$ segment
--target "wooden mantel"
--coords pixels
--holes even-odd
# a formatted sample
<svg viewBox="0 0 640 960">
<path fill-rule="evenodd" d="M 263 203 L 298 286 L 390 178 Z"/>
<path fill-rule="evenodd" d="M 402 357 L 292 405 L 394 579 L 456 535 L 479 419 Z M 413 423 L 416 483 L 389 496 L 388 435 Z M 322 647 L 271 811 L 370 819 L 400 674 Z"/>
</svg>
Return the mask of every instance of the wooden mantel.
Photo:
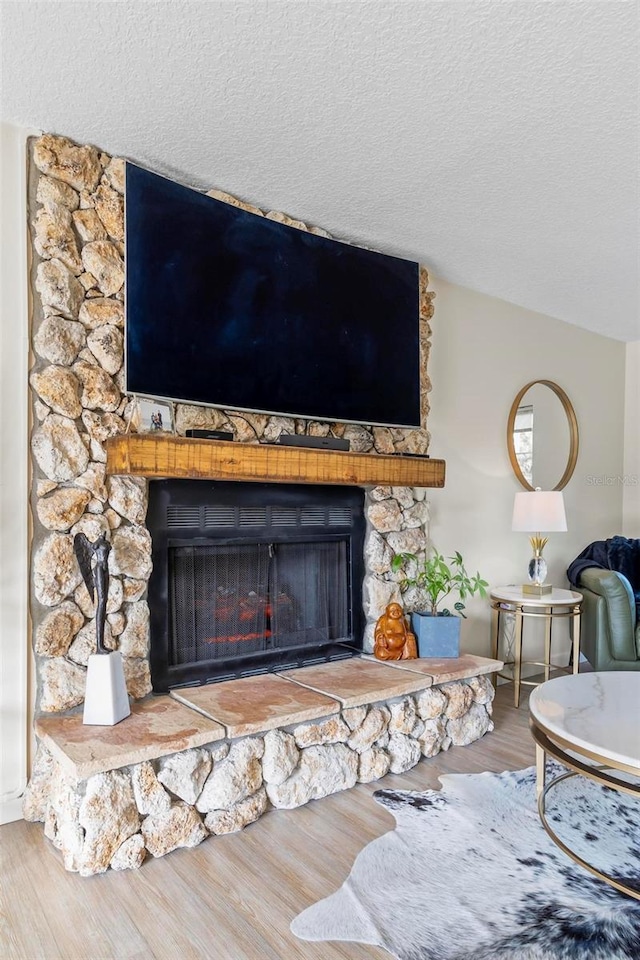
<svg viewBox="0 0 640 960">
<path fill-rule="evenodd" d="M 428 487 L 443 487 L 445 480 L 445 461 L 413 456 L 371 454 L 271 445 L 196 439 L 154 434 L 127 434 L 106 440 L 108 474 L 133 475 L 150 478 L 178 478 L 371 486 L 382 485 Z"/>
</svg>

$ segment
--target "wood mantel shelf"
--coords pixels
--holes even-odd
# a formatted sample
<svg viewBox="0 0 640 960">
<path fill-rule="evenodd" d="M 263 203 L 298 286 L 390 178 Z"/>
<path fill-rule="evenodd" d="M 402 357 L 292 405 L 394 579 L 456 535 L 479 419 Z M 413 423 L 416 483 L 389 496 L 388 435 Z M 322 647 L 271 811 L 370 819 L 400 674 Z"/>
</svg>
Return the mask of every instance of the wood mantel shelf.
<svg viewBox="0 0 640 960">
<path fill-rule="evenodd" d="M 426 487 L 443 487 L 445 479 L 445 461 L 409 456 L 371 454 L 272 445 L 196 439 L 165 435 L 143 434 L 127 434 L 106 440 L 108 474 L 132 475 L 150 478 L 210 479 L 286 483 L 334 484 L 364 486 L 388 485 Z"/>
</svg>

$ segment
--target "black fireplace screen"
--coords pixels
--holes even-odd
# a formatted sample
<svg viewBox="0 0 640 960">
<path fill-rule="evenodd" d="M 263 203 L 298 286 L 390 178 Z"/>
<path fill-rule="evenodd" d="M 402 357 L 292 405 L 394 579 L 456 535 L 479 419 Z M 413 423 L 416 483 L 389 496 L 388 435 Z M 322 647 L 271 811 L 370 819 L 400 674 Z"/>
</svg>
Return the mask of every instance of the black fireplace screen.
<svg viewBox="0 0 640 960">
<path fill-rule="evenodd" d="M 171 624 L 170 664 L 175 665 L 201 660 L 216 660 L 279 648 L 349 640 L 347 541 L 333 542 L 245 544 L 170 547 L 169 570 Z"/>
<path fill-rule="evenodd" d="M 151 668 L 154 691 L 160 692 L 174 686 L 284 669 L 358 654 L 362 648 L 362 595 L 364 530 L 363 491 L 357 488 L 167 480 L 150 482 L 148 523 L 153 543 L 153 571 L 149 586 L 151 618 Z"/>
</svg>

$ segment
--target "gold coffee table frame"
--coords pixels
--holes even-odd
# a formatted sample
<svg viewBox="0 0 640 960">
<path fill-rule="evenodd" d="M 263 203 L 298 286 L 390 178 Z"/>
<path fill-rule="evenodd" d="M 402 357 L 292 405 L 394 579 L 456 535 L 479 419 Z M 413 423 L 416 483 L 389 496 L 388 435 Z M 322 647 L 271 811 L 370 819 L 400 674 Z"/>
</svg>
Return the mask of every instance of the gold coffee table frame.
<svg viewBox="0 0 640 960">
<path fill-rule="evenodd" d="M 570 849 L 558 836 L 548 822 L 546 814 L 546 798 L 551 789 L 567 779 L 579 776 L 584 776 L 602 785 L 640 798 L 640 767 L 617 762 L 575 744 L 550 731 L 536 718 L 530 715 L 530 729 L 536 745 L 536 787 L 539 816 L 546 831 L 555 844 L 571 859 L 593 875 L 628 896 L 640 900 L 640 890 L 631 888 L 599 870 Z M 571 769 L 567 772 L 559 775 L 546 783 L 546 759 L 548 755 Z M 638 778 L 637 784 L 619 779 L 612 771 L 624 772 Z"/>
</svg>

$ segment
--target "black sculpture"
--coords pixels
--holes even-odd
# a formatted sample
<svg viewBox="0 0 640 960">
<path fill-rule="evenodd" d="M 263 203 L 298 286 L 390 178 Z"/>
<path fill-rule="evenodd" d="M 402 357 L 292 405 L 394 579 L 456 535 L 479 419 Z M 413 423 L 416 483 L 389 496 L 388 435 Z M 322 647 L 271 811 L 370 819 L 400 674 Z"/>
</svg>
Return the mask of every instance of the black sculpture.
<svg viewBox="0 0 640 960">
<path fill-rule="evenodd" d="M 101 654 L 106 654 L 112 652 L 104 646 L 104 634 L 109 581 L 108 558 L 111 546 L 103 533 L 94 543 L 89 541 L 85 534 L 79 532 L 74 539 L 74 550 L 87 590 L 93 602 L 95 592 L 96 600 L 96 629 L 97 651 Z M 95 557 L 95 565 L 91 565 Z"/>
</svg>

